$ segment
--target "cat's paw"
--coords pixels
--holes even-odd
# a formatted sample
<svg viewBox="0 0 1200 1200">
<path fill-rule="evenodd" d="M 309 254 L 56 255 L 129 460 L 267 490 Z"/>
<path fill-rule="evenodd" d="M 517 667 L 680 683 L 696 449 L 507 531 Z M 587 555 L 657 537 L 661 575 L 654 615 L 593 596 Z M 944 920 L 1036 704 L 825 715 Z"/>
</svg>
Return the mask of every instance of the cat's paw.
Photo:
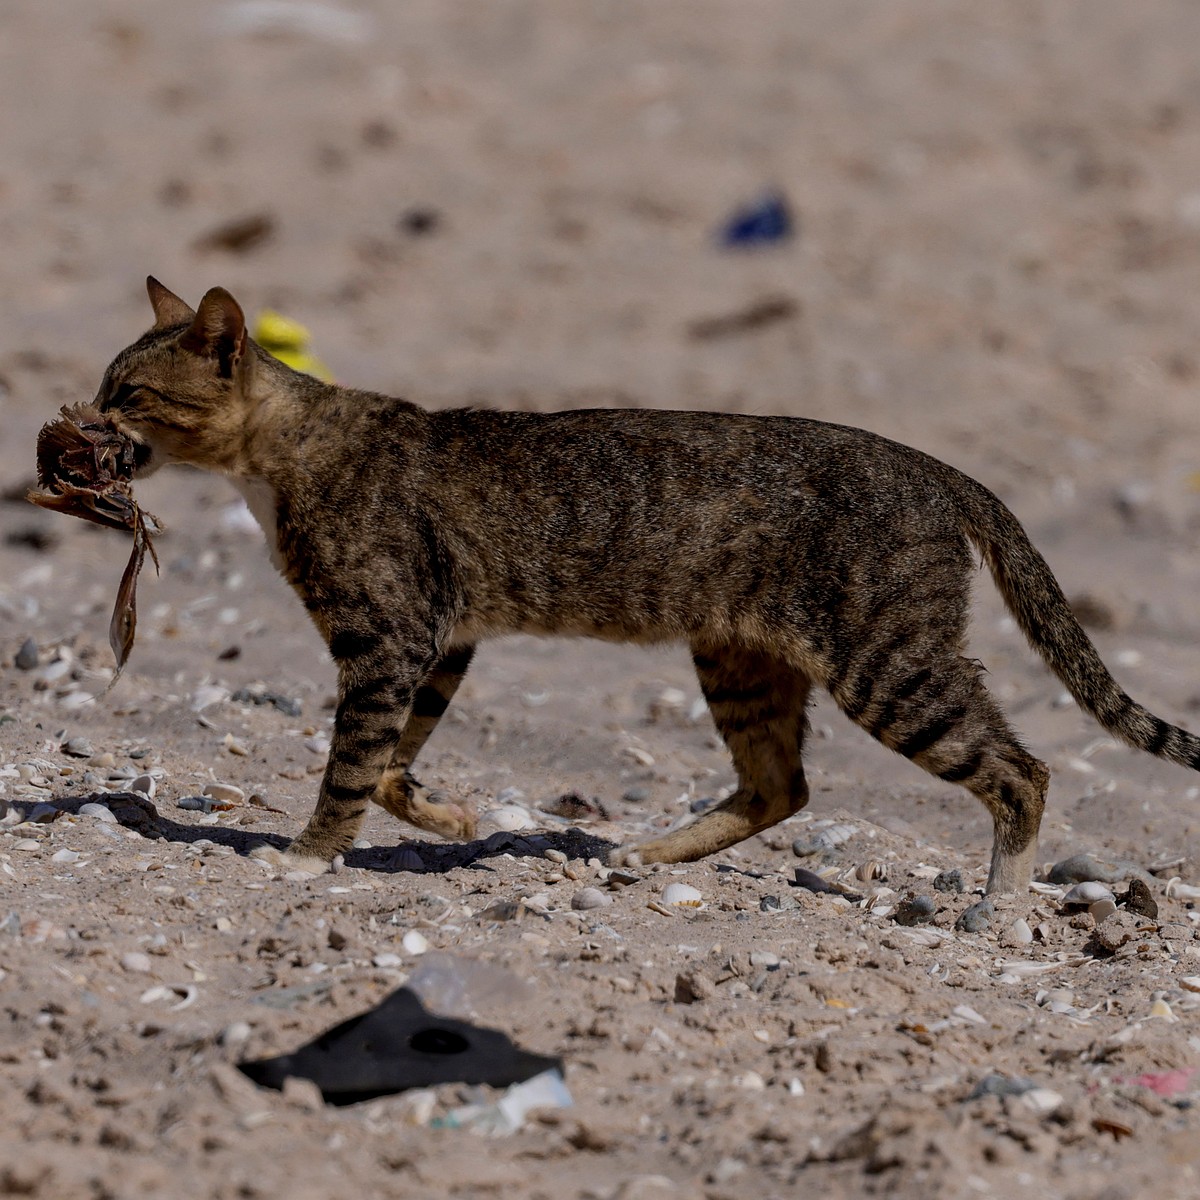
<svg viewBox="0 0 1200 1200">
<path fill-rule="evenodd" d="M 631 845 L 629 846 L 619 846 L 610 851 L 607 857 L 607 865 L 612 868 L 637 868 L 644 865 L 641 855 L 641 845 Z"/>
<path fill-rule="evenodd" d="M 329 872 L 332 863 L 320 857 L 295 853 L 264 844 L 253 848 L 249 853 L 250 857 L 274 869 L 284 873 L 298 871 L 315 876 Z"/>
</svg>

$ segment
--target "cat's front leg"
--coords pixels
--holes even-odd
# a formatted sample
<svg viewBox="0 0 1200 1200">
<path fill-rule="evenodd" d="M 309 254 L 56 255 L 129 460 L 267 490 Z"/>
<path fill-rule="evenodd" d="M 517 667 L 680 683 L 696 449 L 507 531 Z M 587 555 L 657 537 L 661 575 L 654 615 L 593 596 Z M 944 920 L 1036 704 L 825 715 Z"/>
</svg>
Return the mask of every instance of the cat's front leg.
<svg viewBox="0 0 1200 1200">
<path fill-rule="evenodd" d="M 392 656 L 385 662 L 377 652 L 342 659 L 339 664 L 339 697 L 329 757 L 313 816 L 286 852 L 265 845 L 252 852 L 253 856 L 284 870 L 302 870 L 316 875 L 328 870 L 332 860 L 352 847 L 369 803 L 398 744 L 401 730 L 407 725 L 418 692 L 430 669 L 428 664 L 413 657 Z"/>
</svg>

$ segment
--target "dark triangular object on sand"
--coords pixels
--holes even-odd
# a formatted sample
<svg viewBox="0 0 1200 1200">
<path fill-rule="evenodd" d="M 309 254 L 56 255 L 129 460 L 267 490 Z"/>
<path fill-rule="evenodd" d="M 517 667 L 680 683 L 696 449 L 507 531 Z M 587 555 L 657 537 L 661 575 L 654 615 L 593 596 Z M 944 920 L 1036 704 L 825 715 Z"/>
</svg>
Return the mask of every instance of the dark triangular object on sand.
<svg viewBox="0 0 1200 1200">
<path fill-rule="evenodd" d="M 328 1104 L 343 1105 L 411 1089 L 453 1082 L 505 1086 L 526 1080 L 548 1069 L 561 1069 L 561 1060 L 521 1050 L 503 1033 L 427 1012 L 414 992 L 403 987 L 385 998 L 377 1007 L 336 1026 L 291 1054 L 238 1064 L 239 1069 L 257 1084 L 281 1090 L 288 1076 L 306 1078 L 316 1083 Z"/>
</svg>

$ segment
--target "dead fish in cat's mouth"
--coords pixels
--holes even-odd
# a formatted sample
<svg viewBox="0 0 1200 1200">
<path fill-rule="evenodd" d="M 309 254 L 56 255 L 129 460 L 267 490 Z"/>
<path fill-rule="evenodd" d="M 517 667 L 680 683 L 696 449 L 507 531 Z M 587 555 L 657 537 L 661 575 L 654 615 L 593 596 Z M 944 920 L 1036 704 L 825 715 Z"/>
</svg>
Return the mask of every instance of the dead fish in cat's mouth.
<svg viewBox="0 0 1200 1200">
<path fill-rule="evenodd" d="M 157 518 L 141 509 L 132 495 L 131 480 L 150 461 L 150 448 L 119 430 L 108 416 L 89 403 L 63 408 L 58 418 L 44 425 L 37 438 L 37 471 L 39 488 L 28 493 L 28 499 L 39 506 L 78 517 L 107 527 L 133 531 L 133 549 L 121 581 L 110 625 L 109 638 L 118 666 L 105 692 L 117 682 L 132 648 L 136 626 L 136 585 L 147 550 L 158 569 L 158 560 L 150 538 L 163 528 Z"/>
</svg>

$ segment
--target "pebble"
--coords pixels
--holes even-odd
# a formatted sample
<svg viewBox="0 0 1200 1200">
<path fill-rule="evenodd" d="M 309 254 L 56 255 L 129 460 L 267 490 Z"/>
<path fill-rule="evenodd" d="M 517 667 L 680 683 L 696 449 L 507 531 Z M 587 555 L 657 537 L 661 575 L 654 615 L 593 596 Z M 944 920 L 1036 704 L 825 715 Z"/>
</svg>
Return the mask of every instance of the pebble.
<svg viewBox="0 0 1200 1200">
<path fill-rule="evenodd" d="M 1047 1088 L 1034 1087 L 1024 1092 L 1021 1097 L 1021 1103 L 1039 1116 L 1046 1116 L 1057 1110 L 1063 1104 L 1063 1096 L 1054 1090 Z"/>
<path fill-rule="evenodd" d="M 429 949 L 428 940 L 419 931 L 411 930 L 403 936 L 401 944 L 406 953 L 416 956 L 426 953 Z"/>
<path fill-rule="evenodd" d="M 91 758 L 95 752 L 92 743 L 86 738 L 79 736 L 68 738 L 61 746 L 62 752 L 68 756 L 82 758 Z"/>
<path fill-rule="evenodd" d="M 51 862 L 62 863 L 73 863 L 78 861 L 82 857 L 78 852 L 65 848 L 63 848 L 55 852 L 51 857 Z"/>
<path fill-rule="evenodd" d="M 123 954 L 120 959 L 120 964 L 125 971 L 132 973 L 141 973 L 146 974 L 151 972 L 153 968 L 152 960 L 146 953 L 134 951 Z"/>
<path fill-rule="evenodd" d="M 1011 1077 L 996 1073 L 984 1076 L 976 1085 L 966 1099 L 970 1100 L 979 1099 L 986 1096 L 1021 1096 L 1035 1089 L 1034 1081 L 1020 1077 Z"/>
<path fill-rule="evenodd" d="M 1019 945 L 1024 945 L 1032 943 L 1033 939 L 1033 932 L 1027 921 L 1023 918 L 1017 918 L 1013 923 L 1011 927 L 1011 932 L 1014 942 Z"/>
<path fill-rule="evenodd" d="M 239 804 L 245 801 L 245 794 L 243 790 L 235 785 L 217 782 L 204 784 L 201 790 L 203 796 L 232 804 Z M 136 788 L 132 790 L 142 790 Z"/>
<path fill-rule="evenodd" d="M 703 900 L 702 894 L 695 888 L 685 883 L 679 882 L 667 883 L 662 892 L 662 903 L 671 906 L 680 906 L 698 908 L 702 906 Z"/>
<path fill-rule="evenodd" d="M 60 810 L 53 805 L 42 803 L 34 805 L 27 815 L 25 820 L 35 823 L 52 823 L 60 814 Z"/>
<path fill-rule="evenodd" d="M 225 1027 L 220 1036 L 220 1041 L 223 1046 L 232 1047 L 240 1046 L 252 1036 L 252 1027 L 246 1021 L 236 1021 Z"/>
<path fill-rule="evenodd" d="M 1101 923 L 1095 930 L 1095 938 L 1104 948 L 1114 951 L 1127 943 L 1137 936 L 1144 922 L 1135 914 L 1118 911 Z"/>
<path fill-rule="evenodd" d="M 936 915 L 936 905 L 932 897 L 909 892 L 897 905 L 892 915 L 895 922 L 900 925 L 911 926 L 928 922 Z"/>
<path fill-rule="evenodd" d="M 798 857 L 806 857 L 832 850 L 850 840 L 857 832 L 856 826 L 844 823 L 834 823 L 821 828 L 806 836 L 796 839 L 792 845 L 793 854 Z"/>
<path fill-rule="evenodd" d="M 90 761 L 90 765 L 98 769 L 105 769 L 114 767 L 116 761 L 114 756 L 111 752 L 105 751 L 93 756 Z"/>
<path fill-rule="evenodd" d="M 965 881 L 961 871 L 958 868 L 941 872 L 933 878 L 932 885 L 935 890 L 946 893 L 964 893 L 966 886 Z"/>
<path fill-rule="evenodd" d="M 981 932 L 988 928 L 995 913 L 994 905 L 990 899 L 984 898 L 970 906 L 960 914 L 955 923 L 955 929 L 962 932 L 976 933 Z"/>
<path fill-rule="evenodd" d="M 571 900 L 571 909 L 578 911 L 583 911 L 594 909 L 612 904 L 612 899 L 608 894 L 595 887 L 586 887 L 575 893 Z"/>
<path fill-rule="evenodd" d="M 401 956 L 391 952 L 385 952 L 375 955 L 372 960 L 373 964 L 376 968 L 393 968 L 401 966 L 403 962 Z"/>
<path fill-rule="evenodd" d="M 1118 898 L 1120 902 L 1126 910 L 1156 920 L 1159 911 L 1157 903 L 1149 888 L 1143 880 L 1136 877 L 1130 880 L 1127 891 Z"/>
<path fill-rule="evenodd" d="M 91 817 L 106 823 L 117 823 L 117 819 L 110 809 L 101 803 L 89 802 L 80 806 L 78 811 L 79 815 Z"/>
<path fill-rule="evenodd" d="M 36 641 L 31 637 L 27 637 L 18 650 L 14 659 L 14 664 L 18 669 L 26 671 L 36 668 L 39 662 L 39 651 Z"/>
<path fill-rule="evenodd" d="M 233 806 L 228 803 L 209 796 L 186 796 L 176 799 L 176 806 L 186 811 L 194 811 L 206 814 L 213 814 L 223 811 L 227 811 Z"/>
<path fill-rule="evenodd" d="M 749 964 L 753 967 L 768 970 L 777 970 L 781 964 L 781 959 L 774 952 L 760 950 L 751 952 L 749 956 Z"/>
<path fill-rule="evenodd" d="M 328 755 L 330 748 L 330 738 L 325 734 L 321 733 L 306 738 L 303 744 L 307 750 L 316 755 L 321 756 Z"/>
</svg>

